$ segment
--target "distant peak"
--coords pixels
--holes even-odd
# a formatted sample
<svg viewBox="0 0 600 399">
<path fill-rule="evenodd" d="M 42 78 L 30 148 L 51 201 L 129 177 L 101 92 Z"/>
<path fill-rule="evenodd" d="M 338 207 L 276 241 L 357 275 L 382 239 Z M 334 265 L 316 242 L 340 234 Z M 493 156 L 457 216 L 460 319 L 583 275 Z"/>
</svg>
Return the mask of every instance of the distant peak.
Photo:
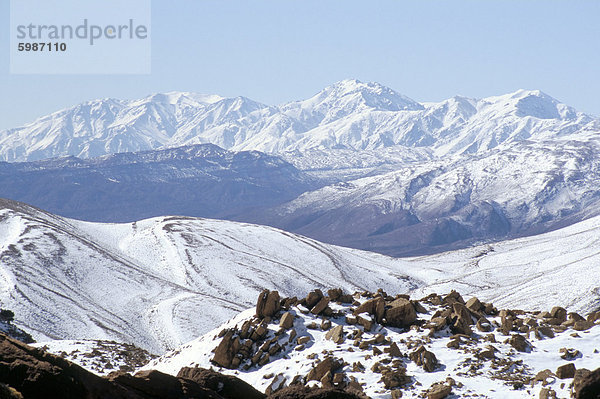
<svg viewBox="0 0 600 399">
<path fill-rule="evenodd" d="M 355 79 L 346 79 L 337 82 L 319 92 L 313 99 L 317 99 L 321 101 L 328 101 L 328 99 L 339 99 L 347 97 L 352 98 L 370 108 L 392 111 L 409 110 L 418 110 L 423 109 L 422 105 L 408 97 L 401 94 L 392 89 L 377 82 L 365 82 Z"/>
</svg>

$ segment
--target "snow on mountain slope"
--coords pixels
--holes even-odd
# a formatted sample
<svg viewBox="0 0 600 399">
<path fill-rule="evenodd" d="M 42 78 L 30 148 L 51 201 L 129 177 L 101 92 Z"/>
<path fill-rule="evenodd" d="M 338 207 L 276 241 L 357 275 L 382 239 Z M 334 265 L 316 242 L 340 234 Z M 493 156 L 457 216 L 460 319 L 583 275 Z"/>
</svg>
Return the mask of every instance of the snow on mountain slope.
<svg viewBox="0 0 600 399">
<path fill-rule="evenodd" d="M 303 194 L 296 199 L 279 207 L 255 220 L 334 244 L 353 247 L 397 256 L 413 253 L 432 252 L 483 241 L 544 231 L 595 215 L 599 213 L 600 185 L 600 141 L 597 134 L 582 134 L 576 140 L 570 137 L 505 144 L 484 154 L 462 155 L 400 165 L 396 170 L 380 175 L 334 184 Z"/>
<path fill-rule="evenodd" d="M 587 312 L 599 307 L 598 274 L 600 218 L 593 218 L 552 233 L 427 257 L 399 259 L 362 251 L 333 246 L 268 227 L 233 222 L 179 217 L 161 217 L 128 224 L 98 224 L 60 218 L 20 203 L 3 200 L 0 221 L 0 305 L 14 311 L 16 325 L 32 333 L 35 339 L 111 339 L 134 344 L 157 354 L 203 334 L 244 309 L 253 306 L 257 295 L 264 287 L 288 296 L 302 296 L 314 288 L 342 287 L 347 291 L 383 289 L 392 293 L 426 292 L 430 289 L 461 288 L 466 295 L 476 293 L 481 299 L 505 306 L 545 309 L 551 304 L 567 307 L 571 311 Z"/>
<path fill-rule="evenodd" d="M 580 113 L 539 91 L 520 90 L 514 93 L 479 100 L 457 97 L 438 103 L 419 103 L 377 83 L 365 83 L 355 80 L 345 80 L 326 88 L 309 99 L 276 106 L 267 106 L 243 97 L 225 98 L 187 93 L 158 94 L 139 100 L 129 101 L 109 99 L 93 101 L 43 117 L 23 127 L 0 132 L 0 159 L 10 162 L 41 159 L 60 156 L 92 157 L 111 153 L 136 151 L 193 144 L 210 143 L 232 150 L 253 150 L 276 152 L 299 150 L 344 148 L 356 150 L 375 149 L 397 146 L 429 148 L 439 155 L 490 150 L 501 144 L 536 138 L 558 137 L 583 131 L 600 132 L 600 122 L 593 117 Z"/>
<path fill-rule="evenodd" d="M 383 256 L 325 245 L 309 239 L 266 227 L 213 220 L 169 217 L 150 219 L 130 224 L 95 224 L 60 218 L 19 203 L 3 200 L 0 224 L 0 304 L 16 313 L 16 324 L 31 332 L 35 339 L 113 339 L 132 343 L 157 353 L 190 340 L 252 304 L 258 292 L 265 287 L 279 290 L 289 295 L 301 294 L 311 287 L 341 286 L 349 289 L 373 289 L 380 286 L 406 291 L 417 286 L 418 282 L 405 277 L 395 261 Z"/>
</svg>

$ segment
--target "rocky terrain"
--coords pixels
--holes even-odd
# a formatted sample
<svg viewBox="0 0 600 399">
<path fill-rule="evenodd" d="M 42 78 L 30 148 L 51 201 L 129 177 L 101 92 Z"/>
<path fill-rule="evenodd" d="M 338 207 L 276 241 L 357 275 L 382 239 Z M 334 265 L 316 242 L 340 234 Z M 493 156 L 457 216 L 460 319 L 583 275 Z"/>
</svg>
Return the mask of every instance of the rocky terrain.
<svg viewBox="0 0 600 399">
<path fill-rule="evenodd" d="M 270 395 L 290 386 L 337 388 L 363 397 L 376 398 L 424 397 L 434 399 L 450 397 L 495 398 L 596 398 L 600 391 L 600 369 L 593 371 L 600 363 L 600 311 L 582 315 L 557 306 L 542 312 L 520 309 L 498 309 L 491 303 L 483 303 L 473 296 L 466 301 L 456 290 L 442 296 L 433 293 L 418 300 L 402 295 L 391 296 L 383 291 L 348 294 L 339 289 L 330 289 L 325 294 L 319 290 L 312 291 L 304 298 L 281 298 L 277 292 L 265 290 L 259 296 L 256 307 L 243 313 L 208 334 L 150 362 L 143 370 L 155 369 L 175 376 L 182 367 L 210 367 L 242 379 Z"/>
<path fill-rule="evenodd" d="M 148 354 L 129 345 L 106 342 L 57 341 L 32 347 L 0 333 L 0 397 L 16 399 L 29 398 L 107 398 L 144 399 L 148 398 L 273 399 L 466 398 L 563 398 L 596 399 L 600 394 L 599 343 L 600 339 L 600 311 L 582 315 L 557 307 L 544 311 L 501 309 L 472 297 L 466 301 L 456 290 L 444 295 L 431 294 L 417 301 L 404 294 L 392 296 L 383 291 L 346 293 L 340 289 L 330 289 L 325 293 L 316 289 L 303 298 L 282 298 L 277 291 L 264 290 L 258 297 L 256 305 L 208 334 L 150 362 Z M 127 358 L 116 371 L 113 367 L 96 367 L 109 358 L 116 360 L 119 356 Z"/>
</svg>

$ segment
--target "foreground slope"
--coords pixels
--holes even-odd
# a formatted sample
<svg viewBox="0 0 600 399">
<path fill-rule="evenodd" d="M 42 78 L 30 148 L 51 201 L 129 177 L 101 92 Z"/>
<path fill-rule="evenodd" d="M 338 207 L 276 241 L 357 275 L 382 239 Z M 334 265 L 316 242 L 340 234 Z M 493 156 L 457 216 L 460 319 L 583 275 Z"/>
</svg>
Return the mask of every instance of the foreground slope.
<svg viewBox="0 0 600 399">
<path fill-rule="evenodd" d="M 277 289 L 290 295 L 299 294 L 314 286 L 326 287 L 339 285 L 349 289 L 373 289 L 380 286 L 406 291 L 420 284 L 405 277 L 398 262 L 386 257 L 329 246 L 312 240 L 267 227 L 203 219 L 168 217 L 150 219 L 135 223 L 118 225 L 86 223 L 57 217 L 20 203 L 3 200 L 0 223 L 0 260 L 1 264 L 0 299 L 1 305 L 14 311 L 16 324 L 33 333 L 35 339 L 113 339 L 132 343 L 157 353 L 187 341 L 208 330 L 252 304 L 257 293 L 265 287 Z"/>
<path fill-rule="evenodd" d="M 264 287 L 288 296 L 303 296 L 313 288 L 341 287 L 348 291 L 383 289 L 391 293 L 426 293 L 431 290 L 442 292 L 458 287 L 466 296 L 475 293 L 483 300 L 494 302 L 498 306 L 526 307 L 530 309 L 546 309 L 551 304 L 565 307 L 570 311 L 587 312 L 598 308 L 600 301 L 598 285 L 600 250 L 600 218 L 596 218 L 547 234 L 419 258 L 396 259 L 372 253 L 328 245 L 307 238 L 264 226 L 196 218 L 164 217 L 125 224 L 98 224 L 61 218 L 19 203 L 3 200 L 0 221 L 0 304 L 15 312 L 15 324 L 31 332 L 35 339 L 112 339 L 131 343 L 158 353 L 193 339 L 254 304 L 256 296 Z"/>
<path fill-rule="evenodd" d="M 220 371 L 235 375 L 267 393 L 274 392 L 288 386 L 299 385 L 331 387 L 363 391 L 370 398 L 426 398 L 467 397 L 497 398 L 568 397 L 572 387 L 579 392 L 582 377 L 598 366 L 600 357 L 597 346 L 600 335 L 600 312 L 585 314 L 569 313 L 562 307 L 553 307 L 544 312 L 522 310 L 497 310 L 492 303 L 482 303 L 476 298 L 464 299 L 455 291 L 443 296 L 432 294 L 417 301 L 403 296 L 392 296 L 383 291 L 375 293 L 361 292 L 349 295 L 331 289 L 326 295 L 317 290 L 301 299 L 285 298 L 280 301 L 274 293 L 267 293 L 259 299 L 256 309 L 249 309 L 211 332 L 149 363 L 143 369 L 156 369 L 176 376 L 182 367 L 215 367 Z"/>
</svg>

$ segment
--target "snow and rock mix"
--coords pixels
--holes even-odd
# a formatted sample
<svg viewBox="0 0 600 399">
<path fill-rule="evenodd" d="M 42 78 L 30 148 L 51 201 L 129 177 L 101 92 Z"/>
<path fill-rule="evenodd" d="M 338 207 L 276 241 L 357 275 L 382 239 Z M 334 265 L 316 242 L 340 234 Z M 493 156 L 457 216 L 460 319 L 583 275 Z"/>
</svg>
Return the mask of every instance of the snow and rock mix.
<svg viewBox="0 0 600 399">
<path fill-rule="evenodd" d="M 149 363 L 143 369 L 154 369 L 176 375 L 182 367 L 215 368 L 222 372 L 234 375 L 269 394 L 288 386 L 300 385 L 339 388 L 373 398 L 426 397 L 430 399 L 444 398 L 451 394 L 461 397 L 484 397 L 495 398 L 566 397 L 580 389 L 581 382 L 600 364 L 600 312 L 581 315 L 556 306 L 546 311 L 530 311 L 519 309 L 497 309 L 492 303 L 484 303 L 473 297 L 466 301 L 455 290 L 444 296 L 432 294 L 415 301 L 406 295 L 391 296 L 383 291 L 346 294 L 340 289 L 331 289 L 325 294 L 319 290 L 312 291 L 304 298 L 281 298 L 277 292 L 265 290 L 259 296 L 256 308 L 247 310 L 215 330 Z"/>
</svg>

